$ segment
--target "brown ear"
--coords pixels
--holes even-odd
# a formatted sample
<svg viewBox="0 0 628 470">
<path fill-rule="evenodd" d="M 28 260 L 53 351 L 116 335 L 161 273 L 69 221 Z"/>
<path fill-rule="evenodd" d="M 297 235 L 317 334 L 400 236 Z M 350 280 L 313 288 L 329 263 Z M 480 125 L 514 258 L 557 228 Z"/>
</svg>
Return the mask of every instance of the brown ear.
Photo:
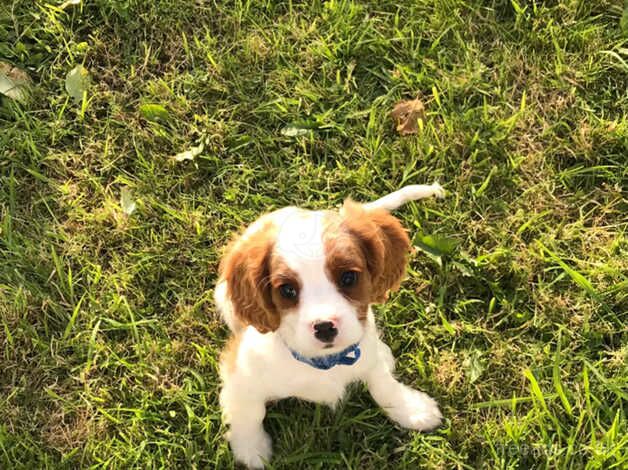
<svg viewBox="0 0 628 470">
<path fill-rule="evenodd" d="M 270 259 L 275 237 L 271 236 L 272 227 L 264 226 L 254 233 L 237 239 L 228 247 L 227 251 L 220 264 L 220 273 L 222 278 L 226 280 L 228 293 L 233 305 L 234 313 L 243 324 L 253 326 L 262 333 L 273 331 L 279 327 L 279 315 L 272 301 L 271 295 L 270 272 Z"/>
<path fill-rule="evenodd" d="M 342 209 L 345 227 L 359 242 L 364 252 L 367 264 L 372 280 L 372 302 L 380 303 L 385 301 L 389 290 L 396 290 L 405 274 L 410 248 L 410 241 L 408 235 L 399 220 L 383 209 L 367 210 L 361 205 L 350 200 L 346 200 Z"/>
</svg>

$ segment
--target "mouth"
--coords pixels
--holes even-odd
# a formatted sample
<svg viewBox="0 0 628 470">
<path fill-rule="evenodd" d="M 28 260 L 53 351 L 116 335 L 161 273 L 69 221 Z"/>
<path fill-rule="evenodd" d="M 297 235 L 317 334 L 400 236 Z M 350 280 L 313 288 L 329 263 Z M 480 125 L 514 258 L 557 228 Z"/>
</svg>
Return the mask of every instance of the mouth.
<svg viewBox="0 0 628 470">
<path fill-rule="evenodd" d="M 334 347 L 334 344 L 332 343 L 328 343 L 330 344 L 325 344 L 323 347 L 323 349 L 330 349 Z"/>
</svg>

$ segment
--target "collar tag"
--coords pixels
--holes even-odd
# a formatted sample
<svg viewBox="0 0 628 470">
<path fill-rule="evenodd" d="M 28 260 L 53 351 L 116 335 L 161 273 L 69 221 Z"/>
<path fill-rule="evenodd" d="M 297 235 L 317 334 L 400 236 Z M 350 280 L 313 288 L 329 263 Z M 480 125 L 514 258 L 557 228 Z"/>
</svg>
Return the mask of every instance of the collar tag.
<svg viewBox="0 0 628 470">
<path fill-rule="evenodd" d="M 358 343 L 356 343 L 339 352 L 325 356 L 312 357 L 310 358 L 303 356 L 296 351 L 290 349 L 292 356 L 299 361 L 321 370 L 327 370 L 337 365 L 345 365 L 349 366 L 357 362 L 361 355 L 361 351 Z"/>
</svg>

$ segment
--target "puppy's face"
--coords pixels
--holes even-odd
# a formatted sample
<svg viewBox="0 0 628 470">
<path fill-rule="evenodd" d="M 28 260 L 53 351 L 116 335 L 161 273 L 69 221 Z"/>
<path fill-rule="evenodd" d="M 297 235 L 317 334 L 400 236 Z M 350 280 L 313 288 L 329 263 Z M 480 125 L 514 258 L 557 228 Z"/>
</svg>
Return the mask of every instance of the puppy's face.
<svg viewBox="0 0 628 470">
<path fill-rule="evenodd" d="M 226 280 L 235 313 L 242 323 L 252 325 L 261 332 L 277 331 L 289 347 L 307 356 L 324 355 L 341 350 L 360 340 L 363 335 L 369 304 L 383 301 L 388 290 L 397 287 L 405 271 L 410 243 L 406 233 L 397 219 L 384 210 L 367 211 L 360 205 L 347 201 L 340 212 L 316 212 L 287 208 L 262 217 L 231 245 L 221 264 L 221 275 Z"/>
</svg>

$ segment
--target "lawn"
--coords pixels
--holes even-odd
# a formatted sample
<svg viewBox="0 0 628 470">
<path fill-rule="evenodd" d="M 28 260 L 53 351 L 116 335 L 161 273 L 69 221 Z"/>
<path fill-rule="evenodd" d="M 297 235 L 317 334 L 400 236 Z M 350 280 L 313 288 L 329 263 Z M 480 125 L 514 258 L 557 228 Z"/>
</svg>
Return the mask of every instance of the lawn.
<svg viewBox="0 0 628 470">
<path fill-rule="evenodd" d="M 628 460 L 628 6 L 619 0 L 414 0 L 330 1 L 93 0 L 4 0 L 0 6 L 0 59 L 30 76 L 28 97 L 2 99 L 0 110 L 0 468 L 231 468 L 235 463 L 224 439 L 218 403 L 217 357 L 229 334 L 211 304 L 220 252 L 233 233 L 266 211 L 288 205 L 318 208 L 336 207 L 347 197 L 366 202 L 407 184 L 441 182 L 449 197 L 409 204 L 398 212 L 417 246 L 403 287 L 376 311 L 384 339 L 394 350 L 399 378 L 437 398 L 447 419 L 442 429 L 428 435 L 405 431 L 390 423 L 358 383 L 335 412 L 323 406 L 289 400 L 270 406 L 265 424 L 274 441 L 273 469 L 627 468 Z M 389 114 L 397 101 L 420 98 L 426 110 L 416 134 L 400 136 Z"/>
</svg>

